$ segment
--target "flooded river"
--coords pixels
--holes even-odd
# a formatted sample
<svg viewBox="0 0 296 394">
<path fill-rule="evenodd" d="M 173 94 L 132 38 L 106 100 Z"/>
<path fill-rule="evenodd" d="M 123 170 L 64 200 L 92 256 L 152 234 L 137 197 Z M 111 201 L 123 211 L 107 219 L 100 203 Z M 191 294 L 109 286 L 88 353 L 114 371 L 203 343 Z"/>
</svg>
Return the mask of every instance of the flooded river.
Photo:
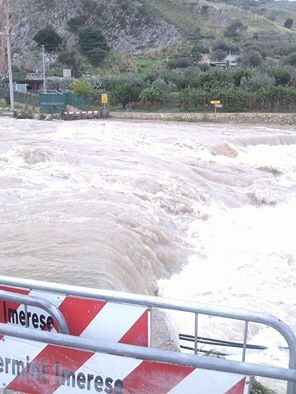
<svg viewBox="0 0 296 394">
<path fill-rule="evenodd" d="M 0 127 L 0 214 L 1 274 L 6 275 L 146 294 L 157 294 L 167 297 L 192 299 L 196 301 L 244 308 L 275 314 L 286 322 L 296 331 L 296 309 L 294 297 L 296 285 L 296 246 L 294 233 L 296 214 L 296 131 L 294 127 L 274 127 L 221 124 L 130 121 L 107 120 L 55 121 L 17 120 L 2 116 Z"/>
</svg>

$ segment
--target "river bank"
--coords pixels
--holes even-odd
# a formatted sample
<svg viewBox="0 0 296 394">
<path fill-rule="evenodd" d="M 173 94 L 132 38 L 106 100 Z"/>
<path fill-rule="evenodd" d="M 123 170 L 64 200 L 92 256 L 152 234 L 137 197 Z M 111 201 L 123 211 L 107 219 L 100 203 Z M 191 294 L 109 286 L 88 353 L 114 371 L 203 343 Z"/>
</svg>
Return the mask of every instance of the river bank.
<svg viewBox="0 0 296 394">
<path fill-rule="evenodd" d="M 254 124 L 290 126 L 296 125 L 296 113 L 262 113 L 258 112 L 254 113 L 248 112 L 243 113 L 205 112 L 182 112 L 178 113 L 174 112 L 138 112 L 129 110 L 125 111 L 108 111 L 108 116 L 115 119 L 136 120 L 167 121 L 182 122 L 199 122 L 218 123 L 241 124 Z M 60 119 L 60 114 L 42 114 L 35 110 L 33 112 L 33 117 L 37 119 L 41 117 L 41 115 L 43 120 L 49 120 Z M 13 112 L 9 109 L 0 109 L 0 117 L 7 116 L 13 116 Z M 80 111 L 74 107 L 66 110 L 71 111 L 78 111 L 85 114 L 85 111 Z M 26 114 L 21 114 L 20 118 L 26 118 Z M 86 118 L 83 115 L 80 119 Z M 30 115 L 32 116 L 31 110 Z"/>
<path fill-rule="evenodd" d="M 296 125 L 296 113 L 217 113 L 168 113 L 159 113 L 137 112 L 131 111 L 119 112 L 111 111 L 109 113 L 112 118 L 124 119 L 147 120 L 181 121 L 194 122 L 226 123 L 237 124 L 248 124 L 289 125 Z"/>
</svg>

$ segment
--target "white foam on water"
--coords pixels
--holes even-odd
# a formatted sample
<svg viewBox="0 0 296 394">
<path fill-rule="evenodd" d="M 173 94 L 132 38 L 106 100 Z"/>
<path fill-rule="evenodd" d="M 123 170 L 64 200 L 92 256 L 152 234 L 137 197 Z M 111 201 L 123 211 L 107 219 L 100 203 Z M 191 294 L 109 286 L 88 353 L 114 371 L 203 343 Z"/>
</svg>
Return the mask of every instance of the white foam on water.
<svg viewBox="0 0 296 394">
<path fill-rule="evenodd" d="M 294 129 L 254 126 L 190 123 L 100 120 L 94 121 L 50 122 L 3 119 L 0 128 L 0 206 L 1 272 L 8 275 L 154 295 L 158 285 L 161 295 L 175 298 L 254 310 L 274 314 L 296 329 L 296 308 L 294 303 L 296 258 L 294 236 L 296 204 L 296 139 Z M 254 352 L 248 357 L 268 358 L 285 363 L 286 353 L 278 348 L 283 342 L 273 331 L 251 326 L 249 340 L 260 345 L 266 344 L 268 351 Z M 203 335 L 228 340 L 241 340 L 242 325 L 213 319 L 201 319 L 200 330 Z M 176 317 L 176 325 L 183 331 L 192 330 L 192 324 L 183 317 Z M 238 356 L 232 349 L 232 357 Z"/>
<path fill-rule="evenodd" d="M 296 287 L 296 247 L 295 238 L 296 200 L 295 196 L 296 174 L 296 152 L 295 145 L 256 145 L 237 149 L 239 153 L 236 157 L 214 156 L 215 162 L 226 163 L 240 163 L 254 169 L 258 169 L 264 173 L 274 174 L 269 180 L 256 180 L 246 190 L 253 191 L 257 196 L 264 196 L 238 207 L 226 207 L 216 201 L 204 208 L 206 212 L 204 221 L 197 216 L 190 226 L 187 235 L 195 251 L 189 258 L 182 271 L 173 275 L 170 280 L 162 280 L 158 281 L 161 296 L 195 301 L 202 303 L 232 307 L 272 314 L 288 324 L 296 332 L 296 307 L 294 298 Z M 247 351 L 247 361 L 284 366 L 288 366 L 288 353 L 283 348 L 288 346 L 282 336 L 272 328 L 255 325 L 250 330 L 248 342 L 267 347 L 265 351 Z M 226 320 L 211 318 L 201 318 L 199 324 L 199 335 L 212 338 L 220 338 L 231 341 L 242 341 L 243 325 L 229 324 Z M 192 332 L 193 318 L 172 314 L 181 332 Z M 230 358 L 241 359 L 241 351 L 226 349 Z M 283 385 L 277 384 L 279 392 L 284 392 Z M 197 205 L 196 212 L 200 209 Z"/>
</svg>

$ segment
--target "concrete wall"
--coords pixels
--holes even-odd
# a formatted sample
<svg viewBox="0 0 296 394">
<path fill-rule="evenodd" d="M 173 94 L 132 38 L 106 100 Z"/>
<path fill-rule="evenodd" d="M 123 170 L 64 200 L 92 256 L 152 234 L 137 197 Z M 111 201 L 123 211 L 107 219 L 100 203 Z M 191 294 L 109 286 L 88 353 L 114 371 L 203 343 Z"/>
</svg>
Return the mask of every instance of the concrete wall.
<svg viewBox="0 0 296 394">
<path fill-rule="evenodd" d="M 110 112 L 110 116 L 113 118 L 124 119 L 147 120 L 183 121 L 216 123 L 251 124 L 268 124 L 291 125 L 296 125 L 296 113 L 150 113 L 130 112 Z"/>
</svg>

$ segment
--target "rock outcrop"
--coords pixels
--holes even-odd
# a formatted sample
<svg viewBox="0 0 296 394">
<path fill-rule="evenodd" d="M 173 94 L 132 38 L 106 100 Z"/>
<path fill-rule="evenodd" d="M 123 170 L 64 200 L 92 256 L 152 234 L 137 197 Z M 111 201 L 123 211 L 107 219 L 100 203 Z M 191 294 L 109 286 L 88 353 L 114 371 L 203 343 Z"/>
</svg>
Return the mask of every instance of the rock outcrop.
<svg viewBox="0 0 296 394">
<path fill-rule="evenodd" d="M 42 59 L 41 52 L 33 38 L 36 33 L 47 26 L 51 26 L 63 39 L 63 49 L 74 50 L 78 49 L 77 38 L 77 32 L 70 31 L 67 24 L 73 18 L 83 15 L 85 19 L 85 26 L 99 27 L 111 49 L 122 52 L 141 53 L 160 50 L 176 44 L 181 39 L 182 35 L 174 25 L 152 13 L 148 6 L 137 0 L 70 0 L 6 0 L 12 14 L 10 21 L 12 28 L 11 40 L 13 48 L 13 63 L 16 67 L 20 66 L 30 72 L 36 73 L 42 71 Z M 5 63 L 5 43 L 2 36 L 0 43 L 0 73 Z M 56 59 L 47 55 L 45 59 L 49 66 Z M 4 21 L 0 18 L 0 28 L 4 29 Z"/>
</svg>

